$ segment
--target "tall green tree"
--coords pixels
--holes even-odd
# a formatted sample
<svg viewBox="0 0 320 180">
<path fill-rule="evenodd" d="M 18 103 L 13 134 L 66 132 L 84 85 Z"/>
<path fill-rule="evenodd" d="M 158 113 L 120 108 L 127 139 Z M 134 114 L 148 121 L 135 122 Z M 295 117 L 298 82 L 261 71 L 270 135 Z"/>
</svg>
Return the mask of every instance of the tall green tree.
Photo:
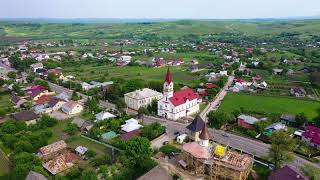
<svg viewBox="0 0 320 180">
<path fill-rule="evenodd" d="M 207 116 L 209 120 L 208 120 L 210 127 L 213 127 L 219 129 L 221 128 L 221 126 L 225 125 L 233 121 L 231 120 L 233 119 L 231 115 L 225 112 L 221 111 L 215 111 L 217 112 L 211 111 Z"/>
<path fill-rule="evenodd" d="M 276 169 L 279 169 L 285 162 L 289 162 L 293 160 L 293 152 L 295 145 L 295 141 L 286 131 L 282 130 L 275 132 L 272 134 L 271 141 L 271 146 L 269 150 L 269 159 L 270 159 L 272 163 L 274 163 Z"/>
</svg>

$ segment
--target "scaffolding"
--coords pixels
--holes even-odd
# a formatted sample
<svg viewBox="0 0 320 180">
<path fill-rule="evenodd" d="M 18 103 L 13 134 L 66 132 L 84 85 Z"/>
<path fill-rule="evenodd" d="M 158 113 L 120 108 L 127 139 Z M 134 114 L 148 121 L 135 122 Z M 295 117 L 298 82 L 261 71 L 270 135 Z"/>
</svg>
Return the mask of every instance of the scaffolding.
<svg viewBox="0 0 320 180">
<path fill-rule="evenodd" d="M 218 180 L 222 179 L 231 180 L 243 180 L 247 179 L 251 171 L 253 163 L 253 159 L 248 155 L 244 155 L 234 152 L 228 151 L 225 157 L 212 157 L 208 159 L 200 159 L 195 157 L 191 154 L 185 151 L 184 151 L 182 155 L 182 159 L 188 164 L 188 169 L 196 175 L 202 175 L 207 176 L 208 179 L 213 180 Z"/>
</svg>

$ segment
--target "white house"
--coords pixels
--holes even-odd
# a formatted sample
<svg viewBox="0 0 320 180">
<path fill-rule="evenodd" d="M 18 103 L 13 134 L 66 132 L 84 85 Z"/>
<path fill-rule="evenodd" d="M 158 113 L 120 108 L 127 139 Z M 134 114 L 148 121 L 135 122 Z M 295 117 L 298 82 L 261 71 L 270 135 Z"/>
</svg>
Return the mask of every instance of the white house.
<svg viewBox="0 0 320 180">
<path fill-rule="evenodd" d="M 199 111 L 199 102 L 201 102 L 201 100 L 197 94 L 190 88 L 184 88 L 176 92 L 174 92 L 173 87 L 173 83 L 171 79 L 170 69 L 168 67 L 168 69 L 165 81 L 163 87 L 163 98 L 159 100 L 158 105 L 158 116 L 169 119 L 176 120 L 183 117 L 193 114 Z"/>
<path fill-rule="evenodd" d="M 144 126 L 140 125 L 138 120 L 132 118 L 128 120 L 126 120 L 126 124 L 121 125 L 121 130 L 125 132 L 130 132 L 141 128 L 142 127 Z"/>
<path fill-rule="evenodd" d="M 61 110 L 67 114 L 70 115 L 78 114 L 79 113 L 83 110 L 83 106 L 78 103 L 74 101 L 71 100 L 67 102 L 63 105 Z"/>
<path fill-rule="evenodd" d="M 131 92 L 128 93 L 124 95 L 126 105 L 130 108 L 136 110 L 137 110 L 141 107 L 146 107 L 151 104 L 153 100 L 157 100 L 157 101 L 163 97 L 162 93 L 160 93 L 151 89 L 145 88 L 141 89 L 143 90 L 138 90 Z"/>
<path fill-rule="evenodd" d="M 97 114 L 96 115 L 96 122 L 102 121 L 108 119 L 113 118 L 117 117 L 116 116 L 108 112 L 105 112 L 103 111 Z"/>
<path fill-rule="evenodd" d="M 32 71 L 35 72 L 38 70 L 36 69 L 43 69 L 44 67 L 42 63 L 35 63 L 30 65 Z"/>
</svg>

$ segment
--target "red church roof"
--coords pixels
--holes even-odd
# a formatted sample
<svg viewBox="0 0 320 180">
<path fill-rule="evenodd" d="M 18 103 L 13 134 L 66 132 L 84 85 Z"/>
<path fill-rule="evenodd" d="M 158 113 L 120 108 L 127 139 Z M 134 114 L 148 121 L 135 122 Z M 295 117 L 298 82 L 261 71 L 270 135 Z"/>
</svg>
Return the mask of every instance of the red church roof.
<svg viewBox="0 0 320 180">
<path fill-rule="evenodd" d="M 171 77 L 170 69 L 168 66 L 168 68 L 165 81 L 166 82 L 169 84 L 172 82 Z"/>
<path fill-rule="evenodd" d="M 190 101 L 195 99 L 198 98 L 197 94 L 190 88 L 186 88 L 184 89 L 183 89 L 174 93 L 173 95 L 174 96 L 169 99 L 174 106 L 178 106 L 185 103 L 188 99 Z"/>
</svg>

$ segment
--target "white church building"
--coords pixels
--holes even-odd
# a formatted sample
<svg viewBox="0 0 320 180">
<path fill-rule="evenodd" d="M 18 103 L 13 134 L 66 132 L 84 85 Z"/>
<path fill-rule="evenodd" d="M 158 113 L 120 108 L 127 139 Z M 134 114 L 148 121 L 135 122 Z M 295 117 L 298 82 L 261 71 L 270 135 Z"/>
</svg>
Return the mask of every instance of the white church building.
<svg viewBox="0 0 320 180">
<path fill-rule="evenodd" d="M 199 104 L 201 100 L 197 94 L 190 88 L 184 88 L 176 92 L 174 92 L 174 85 L 171 79 L 170 69 L 168 68 L 165 81 L 163 87 L 163 98 L 158 101 L 158 116 L 160 116 L 167 119 L 176 120 L 183 117 L 193 114 L 199 111 Z"/>
</svg>

